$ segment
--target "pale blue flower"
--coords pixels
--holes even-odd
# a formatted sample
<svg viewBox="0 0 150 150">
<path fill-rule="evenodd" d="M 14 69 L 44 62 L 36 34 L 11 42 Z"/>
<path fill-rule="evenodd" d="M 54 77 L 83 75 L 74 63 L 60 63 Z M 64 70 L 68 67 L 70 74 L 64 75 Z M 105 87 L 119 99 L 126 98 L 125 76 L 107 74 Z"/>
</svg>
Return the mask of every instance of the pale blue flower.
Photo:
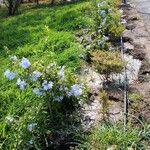
<svg viewBox="0 0 150 150">
<path fill-rule="evenodd" d="M 53 86 L 53 82 L 45 80 L 44 80 L 42 84 L 43 89 L 46 91 L 50 90 Z"/>
<path fill-rule="evenodd" d="M 11 72 L 8 68 L 4 73 L 5 77 L 9 80 L 13 80 L 16 76 L 17 74 L 15 72 Z"/>
<path fill-rule="evenodd" d="M 17 79 L 17 84 L 21 90 L 24 90 L 26 85 L 26 83 L 23 79 L 22 81 L 19 77 L 19 79 Z"/>
<path fill-rule="evenodd" d="M 20 63 L 20 66 L 25 69 L 29 68 L 31 64 L 29 60 L 28 59 L 23 57 Z"/>
<path fill-rule="evenodd" d="M 55 98 L 56 101 L 61 102 L 62 101 L 64 97 L 63 96 L 59 96 Z"/>
<path fill-rule="evenodd" d="M 69 93 L 68 92 L 68 96 L 73 96 L 78 97 L 76 96 L 81 96 L 83 92 L 82 89 L 82 87 L 80 85 L 76 84 L 72 86 L 71 85 L 71 89 Z"/>
<path fill-rule="evenodd" d="M 43 93 L 41 89 L 39 88 L 34 88 L 33 91 L 33 93 L 37 95 L 38 96 L 42 96 Z"/>
<path fill-rule="evenodd" d="M 33 140 L 31 139 L 27 142 L 31 145 L 33 145 Z"/>
<path fill-rule="evenodd" d="M 40 78 L 42 75 L 42 73 L 38 71 L 34 71 L 31 75 L 32 76 L 32 80 L 35 81 L 37 81 L 39 77 Z"/>
<path fill-rule="evenodd" d="M 30 123 L 32 124 L 28 124 L 27 128 L 29 132 L 32 132 L 35 128 L 37 125 L 37 123 Z"/>
</svg>

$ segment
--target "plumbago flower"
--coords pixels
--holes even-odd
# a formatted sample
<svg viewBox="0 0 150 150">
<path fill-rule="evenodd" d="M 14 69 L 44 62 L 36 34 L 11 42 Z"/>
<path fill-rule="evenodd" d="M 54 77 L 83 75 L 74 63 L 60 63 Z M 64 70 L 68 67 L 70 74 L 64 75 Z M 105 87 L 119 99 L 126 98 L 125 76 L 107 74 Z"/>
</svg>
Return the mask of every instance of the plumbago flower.
<svg viewBox="0 0 150 150">
<path fill-rule="evenodd" d="M 25 81 L 20 79 L 21 78 L 17 79 L 17 83 L 16 83 L 21 90 L 24 90 L 26 85 L 27 85 Z"/>
<path fill-rule="evenodd" d="M 38 97 L 44 96 L 43 97 L 43 98 L 50 99 L 50 101 L 54 101 L 61 102 L 64 98 L 65 97 L 69 99 L 70 99 L 70 96 L 78 98 L 84 94 L 84 91 L 82 86 L 78 84 L 77 83 L 77 77 L 75 76 L 70 72 L 69 71 L 65 72 L 65 66 L 60 67 L 55 63 L 53 63 L 47 66 L 42 65 L 42 67 L 41 68 L 41 64 L 37 62 L 35 66 L 33 63 L 33 67 L 30 62 L 27 58 L 25 58 L 23 57 L 19 63 L 19 59 L 13 55 L 12 60 L 18 60 L 15 62 L 20 64 L 18 65 L 22 68 L 24 68 L 24 70 L 20 72 L 19 67 L 18 70 L 18 74 L 9 70 L 6 70 L 4 73 L 5 77 L 9 79 L 10 80 L 14 79 L 16 76 L 17 74 L 18 78 L 16 84 L 20 90 L 24 90 L 28 84 L 28 86 L 30 86 L 31 91 Z M 30 69 L 26 70 L 26 69 L 30 67 Z M 41 78 L 40 80 L 38 79 Z M 51 98 L 48 97 L 50 96 Z M 51 82 L 50 80 L 51 78 Z"/>
<path fill-rule="evenodd" d="M 37 123 L 30 123 L 32 124 L 28 124 L 27 128 L 29 132 L 32 132 L 35 128 L 37 125 Z"/>
<path fill-rule="evenodd" d="M 38 97 L 43 95 L 43 92 L 41 88 L 34 88 L 33 91 L 33 93 L 37 95 Z"/>
<path fill-rule="evenodd" d="M 55 99 L 55 101 L 60 102 L 64 99 L 64 96 L 57 96 Z"/>
<path fill-rule="evenodd" d="M 17 74 L 15 72 L 11 72 L 8 68 L 4 73 L 5 77 L 9 80 L 13 80 L 16 76 Z"/>
<path fill-rule="evenodd" d="M 80 96 L 84 93 L 83 92 L 81 85 L 76 84 L 72 86 L 71 85 L 71 89 L 68 95 L 69 96 L 76 96 L 74 97 Z"/>
<path fill-rule="evenodd" d="M 53 86 L 53 82 L 45 80 L 44 80 L 42 84 L 43 89 L 46 91 L 50 90 L 50 88 L 51 90 Z"/>
<path fill-rule="evenodd" d="M 32 79 L 32 81 L 37 81 L 42 75 L 42 73 L 38 71 L 34 71 L 31 75 Z"/>
<path fill-rule="evenodd" d="M 20 63 L 20 66 L 24 69 L 25 69 L 29 68 L 31 64 L 29 60 L 28 59 L 23 57 Z"/>
</svg>

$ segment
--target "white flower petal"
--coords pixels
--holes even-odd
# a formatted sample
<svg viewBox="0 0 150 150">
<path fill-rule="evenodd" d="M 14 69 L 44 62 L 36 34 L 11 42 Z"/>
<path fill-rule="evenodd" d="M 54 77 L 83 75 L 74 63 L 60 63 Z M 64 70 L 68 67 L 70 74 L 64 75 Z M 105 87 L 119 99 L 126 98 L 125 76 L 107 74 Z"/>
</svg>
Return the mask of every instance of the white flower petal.
<svg viewBox="0 0 150 150">
<path fill-rule="evenodd" d="M 31 64 L 29 60 L 28 59 L 23 57 L 20 63 L 20 66 L 24 69 L 25 69 L 29 68 Z"/>
</svg>

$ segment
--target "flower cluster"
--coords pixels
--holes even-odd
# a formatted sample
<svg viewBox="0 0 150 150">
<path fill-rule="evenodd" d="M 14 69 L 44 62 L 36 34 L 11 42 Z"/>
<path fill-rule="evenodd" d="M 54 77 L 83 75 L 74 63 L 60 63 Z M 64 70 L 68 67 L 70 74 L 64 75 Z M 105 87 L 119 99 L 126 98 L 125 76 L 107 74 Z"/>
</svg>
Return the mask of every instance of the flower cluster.
<svg viewBox="0 0 150 150">
<path fill-rule="evenodd" d="M 29 60 L 28 59 L 23 57 L 20 63 L 20 66 L 24 69 L 25 69 L 29 68 L 31 64 Z"/>
<path fill-rule="evenodd" d="M 23 89 L 24 91 L 26 84 L 26 83 L 23 79 L 22 81 L 19 77 L 19 79 L 17 79 L 17 83 L 16 83 L 22 91 Z"/>
<path fill-rule="evenodd" d="M 8 69 L 4 72 L 5 77 L 9 79 L 7 80 L 13 80 L 16 76 L 17 74 L 16 73 L 11 71 Z"/>
<path fill-rule="evenodd" d="M 50 90 L 50 88 L 51 90 L 53 86 L 53 82 L 51 81 L 44 80 L 42 84 L 43 89 L 46 91 Z"/>
<path fill-rule="evenodd" d="M 76 96 L 74 97 L 78 96 L 81 96 L 82 94 L 82 87 L 80 85 L 76 84 L 72 86 L 71 85 L 71 89 L 68 95 L 71 96 Z"/>
<path fill-rule="evenodd" d="M 29 132 L 32 132 L 35 128 L 37 125 L 37 123 L 30 123 L 32 124 L 28 124 L 27 128 Z"/>
<path fill-rule="evenodd" d="M 56 65 L 56 63 L 51 64 L 46 67 L 40 68 L 40 70 L 37 66 L 36 69 L 34 63 L 33 66 L 35 67 L 33 67 L 28 59 L 23 57 L 19 62 L 19 60 L 16 56 L 13 56 L 12 55 L 11 60 L 16 61 L 18 62 L 18 66 L 19 66 L 24 69 L 21 72 L 21 73 L 18 71 L 16 71 L 17 73 L 7 70 L 4 73 L 5 77 L 9 80 L 12 80 L 16 78 L 16 83 L 17 87 L 21 90 L 25 90 L 25 88 L 30 87 L 32 88 L 32 92 L 38 97 L 49 95 L 50 96 L 51 94 L 51 96 L 54 101 L 61 102 L 64 98 L 65 97 L 77 97 L 82 96 L 83 92 L 83 87 L 79 84 L 76 83 L 76 78 L 72 78 L 72 74 L 71 73 L 70 78 L 65 71 L 65 66 L 60 67 Z M 40 66 L 42 66 L 41 63 Z M 29 68 L 30 66 L 30 70 Z"/>
<path fill-rule="evenodd" d="M 38 96 L 42 96 L 43 94 L 43 92 L 41 88 L 34 88 L 33 91 L 34 94 Z"/>
<path fill-rule="evenodd" d="M 32 76 L 32 80 L 35 81 L 37 81 L 42 75 L 42 73 L 38 71 L 34 71 L 31 75 Z"/>
</svg>

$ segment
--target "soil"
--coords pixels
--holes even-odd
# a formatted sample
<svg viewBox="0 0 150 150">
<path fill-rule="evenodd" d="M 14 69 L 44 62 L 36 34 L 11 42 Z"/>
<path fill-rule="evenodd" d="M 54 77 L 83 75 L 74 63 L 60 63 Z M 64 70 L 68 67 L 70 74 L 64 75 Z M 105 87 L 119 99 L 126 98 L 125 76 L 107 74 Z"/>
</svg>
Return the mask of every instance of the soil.
<svg viewBox="0 0 150 150">
<path fill-rule="evenodd" d="M 133 55 L 133 57 L 142 61 L 142 65 L 139 72 L 139 77 L 138 82 L 136 82 L 129 86 L 134 89 L 132 92 L 136 91 L 137 92 L 143 95 L 143 100 L 139 101 L 138 104 L 138 108 L 135 112 L 135 114 L 138 118 L 142 119 L 141 118 L 149 123 L 150 123 L 150 33 L 149 27 L 146 23 L 143 17 L 143 16 L 140 15 L 137 10 L 140 9 L 132 5 L 135 3 L 123 8 L 124 12 L 125 18 L 130 25 L 134 25 L 134 29 L 133 29 L 129 31 L 128 24 L 125 32 L 129 32 L 127 37 L 127 33 L 125 33 L 125 36 L 128 41 L 134 48 L 128 51 L 129 53 Z M 150 2 L 147 1 L 149 4 L 150 6 Z M 137 1 L 139 0 L 135 0 Z"/>
<path fill-rule="evenodd" d="M 135 116 L 136 118 L 141 119 L 150 123 L 150 35 L 147 29 L 142 17 L 138 14 L 137 10 L 132 3 L 131 5 L 121 6 L 124 12 L 122 16 L 127 22 L 126 26 L 126 30 L 124 31 L 123 36 L 124 45 L 126 49 L 126 55 L 125 53 L 127 64 L 127 69 L 129 81 L 129 85 L 130 93 L 137 93 L 143 97 L 140 101 L 136 101 L 131 103 L 129 99 L 130 106 L 129 111 L 130 114 Z M 83 125 L 84 129 L 88 129 L 96 123 L 103 120 L 103 114 L 101 113 L 102 109 L 102 102 L 99 97 L 100 89 L 103 87 L 102 80 L 103 77 L 94 70 L 88 64 L 83 70 L 81 74 L 81 81 L 85 82 L 91 91 L 91 96 L 87 104 L 81 104 L 82 108 L 83 118 L 82 117 Z M 123 121 L 123 87 L 117 86 L 111 82 L 112 85 L 106 85 L 109 86 L 105 88 L 108 94 L 109 104 L 107 112 L 107 120 L 113 122 Z M 116 75 L 118 76 L 112 75 L 116 82 L 123 78 L 123 74 Z M 132 106 L 137 106 L 135 107 Z"/>
</svg>

